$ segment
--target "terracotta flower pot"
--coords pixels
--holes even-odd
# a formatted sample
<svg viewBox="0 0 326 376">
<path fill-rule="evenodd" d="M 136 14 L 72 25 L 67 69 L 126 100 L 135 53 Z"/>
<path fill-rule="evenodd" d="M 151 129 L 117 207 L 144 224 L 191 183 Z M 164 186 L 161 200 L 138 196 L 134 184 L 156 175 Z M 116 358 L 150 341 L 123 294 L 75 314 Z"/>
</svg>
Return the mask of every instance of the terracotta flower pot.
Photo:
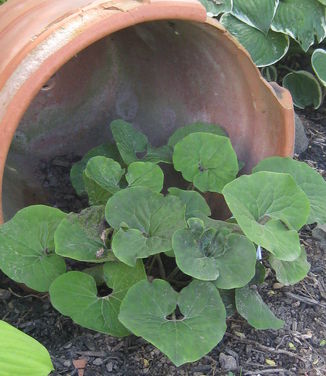
<svg viewBox="0 0 326 376">
<path fill-rule="evenodd" d="M 227 130 L 240 159 L 245 162 L 247 171 L 262 158 L 272 155 L 291 156 L 294 139 L 294 123 L 292 103 L 289 93 L 275 85 L 271 86 L 263 80 L 246 51 L 216 21 L 206 17 L 205 9 L 196 1 L 188 0 L 109 1 L 101 0 L 10 0 L 0 8 L 0 183 L 3 187 L 2 194 L 3 213 L 7 219 L 19 208 L 40 200 L 43 196 L 41 183 L 35 167 L 41 159 L 49 159 L 68 152 L 81 153 L 111 137 L 108 125 L 112 119 L 123 118 L 145 132 L 154 145 L 161 145 L 176 128 L 195 121 L 203 121 L 220 124 Z"/>
</svg>

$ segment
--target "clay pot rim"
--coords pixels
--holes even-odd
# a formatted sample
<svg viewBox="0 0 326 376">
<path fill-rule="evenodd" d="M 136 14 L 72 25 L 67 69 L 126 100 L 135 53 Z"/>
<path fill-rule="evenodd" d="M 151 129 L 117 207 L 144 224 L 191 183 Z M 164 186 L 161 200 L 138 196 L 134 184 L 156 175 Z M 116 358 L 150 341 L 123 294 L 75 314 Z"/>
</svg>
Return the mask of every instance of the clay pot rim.
<svg viewBox="0 0 326 376">
<path fill-rule="evenodd" d="M 262 78 L 258 69 L 254 64 L 248 52 L 227 32 L 225 28 L 214 19 L 207 17 L 205 8 L 198 2 L 194 0 L 153 0 L 147 3 L 140 3 L 132 0 L 119 3 L 111 2 L 109 8 L 102 7 L 109 2 L 99 0 L 79 9 L 66 17 L 61 17 L 58 22 L 54 22 L 33 41 L 27 44 L 3 70 L 0 74 L 0 84 L 5 81 L 6 85 L 0 86 L 0 101 L 2 92 L 3 98 L 9 97 L 8 103 L 0 108 L 0 118 L 2 125 L 0 132 L 1 147 L 0 152 L 0 198 L 2 194 L 2 184 L 5 162 L 15 132 L 21 119 L 32 101 L 45 83 L 66 63 L 75 55 L 97 41 L 117 31 L 145 22 L 165 20 L 182 20 L 201 23 L 211 26 L 218 32 L 222 32 L 230 43 L 240 51 L 242 68 L 252 77 L 256 76 L 256 85 L 261 87 L 263 91 L 267 90 L 278 105 L 280 104 L 284 110 L 293 109 L 291 95 L 285 90 L 280 88 L 277 92 Z M 7 82 L 16 74 L 18 75 L 23 66 L 27 63 L 28 54 L 44 43 L 57 31 L 73 24 L 82 13 L 84 17 L 95 11 L 94 18 L 75 31 L 74 35 L 51 55 L 47 55 L 38 67 L 24 79 L 21 86 L 17 90 Z M 291 129 L 286 129 L 284 155 L 291 153 L 293 136 Z M 3 223 L 2 210 L 2 203 L 0 199 L 0 222 Z M 279 87 L 275 83 L 274 88 Z M 111 18 L 111 22 L 107 22 Z"/>
</svg>

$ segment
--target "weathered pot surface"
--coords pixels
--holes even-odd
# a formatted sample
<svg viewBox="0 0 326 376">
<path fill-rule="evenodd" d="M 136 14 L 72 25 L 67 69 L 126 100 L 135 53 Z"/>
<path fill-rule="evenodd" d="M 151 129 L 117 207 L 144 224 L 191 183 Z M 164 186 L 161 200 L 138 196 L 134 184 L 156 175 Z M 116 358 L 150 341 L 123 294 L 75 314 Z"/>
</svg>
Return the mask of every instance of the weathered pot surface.
<svg viewBox="0 0 326 376">
<path fill-rule="evenodd" d="M 44 200 L 44 193 L 35 167 L 40 160 L 71 152 L 81 155 L 90 148 L 110 138 L 109 123 L 114 119 L 123 118 L 145 132 L 154 145 L 162 145 L 176 128 L 197 121 L 221 124 L 227 131 L 240 159 L 246 163 L 246 172 L 261 159 L 271 155 L 289 156 L 293 153 L 294 133 L 294 115 L 290 94 L 275 84 L 271 86 L 263 80 L 247 53 L 225 30 L 217 21 L 206 17 L 205 9 L 196 1 L 189 0 L 111 1 L 95 0 L 9 0 L 0 9 L 0 177 L 4 218 L 9 218 L 21 207 Z"/>
</svg>

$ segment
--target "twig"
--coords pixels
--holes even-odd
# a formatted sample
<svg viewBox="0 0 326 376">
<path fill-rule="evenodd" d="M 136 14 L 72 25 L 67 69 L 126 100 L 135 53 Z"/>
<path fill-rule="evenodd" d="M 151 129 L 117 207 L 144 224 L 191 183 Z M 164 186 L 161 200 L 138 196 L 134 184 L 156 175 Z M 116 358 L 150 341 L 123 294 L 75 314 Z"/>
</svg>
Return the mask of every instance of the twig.
<svg viewBox="0 0 326 376">
<path fill-rule="evenodd" d="M 33 297 L 39 299 L 44 299 L 48 297 L 48 294 L 40 295 L 31 294 L 25 295 L 23 296 L 16 293 L 9 287 L 8 289 L 12 295 L 13 295 L 19 298 L 26 298 Z"/>
<path fill-rule="evenodd" d="M 307 304 L 314 305 L 318 305 L 326 308 L 326 304 L 319 303 L 317 300 L 307 297 L 300 295 L 294 294 L 290 292 L 285 292 L 285 295 L 292 298 Z"/>
<path fill-rule="evenodd" d="M 251 371 L 243 370 L 245 375 L 247 376 L 252 375 L 257 375 L 273 373 L 286 372 L 286 370 L 282 368 L 268 368 L 268 369 L 253 371 Z"/>
</svg>

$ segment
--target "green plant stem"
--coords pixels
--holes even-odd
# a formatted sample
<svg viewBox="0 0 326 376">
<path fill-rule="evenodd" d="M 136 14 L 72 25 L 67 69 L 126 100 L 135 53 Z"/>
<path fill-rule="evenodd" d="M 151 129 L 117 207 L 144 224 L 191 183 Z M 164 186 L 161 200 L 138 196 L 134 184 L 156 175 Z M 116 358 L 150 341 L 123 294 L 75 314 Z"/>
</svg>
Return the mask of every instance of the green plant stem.
<svg viewBox="0 0 326 376">
<path fill-rule="evenodd" d="M 150 262 L 148 270 L 148 275 L 150 273 L 152 269 L 156 259 L 154 255 L 154 258 L 153 256 Z"/>
<path fill-rule="evenodd" d="M 156 259 L 159 268 L 160 276 L 164 279 L 166 279 L 166 274 L 163 263 L 159 254 L 155 256 L 155 261 Z"/>
<path fill-rule="evenodd" d="M 290 72 L 295 72 L 295 70 L 288 67 L 288 66 L 281 64 L 280 65 L 279 63 L 278 68 L 281 68 Z"/>
<path fill-rule="evenodd" d="M 178 267 L 179 266 L 176 266 L 171 273 L 167 276 L 167 280 L 170 280 L 177 275 L 180 270 Z"/>
</svg>

